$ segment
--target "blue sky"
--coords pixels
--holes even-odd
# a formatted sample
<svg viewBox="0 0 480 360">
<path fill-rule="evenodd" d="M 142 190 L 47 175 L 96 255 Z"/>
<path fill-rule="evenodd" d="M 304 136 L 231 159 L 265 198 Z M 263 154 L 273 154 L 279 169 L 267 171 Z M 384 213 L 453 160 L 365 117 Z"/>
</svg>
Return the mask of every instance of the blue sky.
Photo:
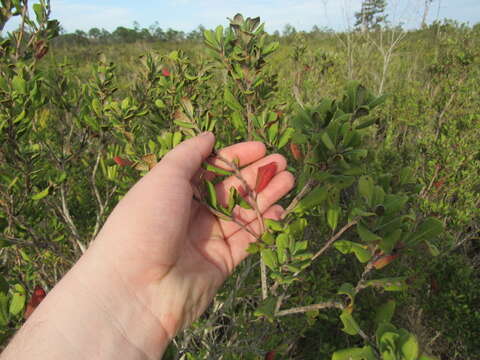
<svg viewBox="0 0 480 360">
<path fill-rule="evenodd" d="M 112 32 L 117 26 L 131 27 L 135 20 L 143 27 L 147 27 L 157 21 L 161 27 L 165 29 L 170 27 L 178 30 L 191 31 L 201 24 L 208 28 L 227 23 L 226 18 L 240 12 L 248 16 L 260 16 L 265 23 L 267 31 L 281 30 L 287 22 L 300 30 L 309 30 L 315 25 L 339 30 L 348 28 L 354 23 L 353 15 L 360 7 L 362 0 L 156 0 L 51 0 L 52 8 L 52 17 L 58 19 L 69 33 L 77 29 L 87 30 L 93 27 L 104 28 Z M 430 22 L 436 19 L 448 18 L 472 24 L 480 22 L 480 0 L 433 0 L 429 17 Z M 421 22 L 424 0 L 389 0 L 389 17 L 394 24 L 403 23 L 410 27 L 416 27 Z M 6 29 L 10 29 L 17 25 L 13 22 Z"/>
</svg>

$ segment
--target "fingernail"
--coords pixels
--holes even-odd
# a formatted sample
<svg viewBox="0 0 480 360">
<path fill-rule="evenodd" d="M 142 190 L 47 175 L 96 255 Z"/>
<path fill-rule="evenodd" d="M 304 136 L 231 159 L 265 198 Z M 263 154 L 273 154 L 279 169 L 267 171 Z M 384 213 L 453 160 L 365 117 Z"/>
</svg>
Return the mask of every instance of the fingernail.
<svg viewBox="0 0 480 360">
<path fill-rule="evenodd" d="M 199 137 L 202 137 L 213 136 L 213 133 L 209 131 L 205 132 L 204 132 L 199 135 Z"/>
</svg>

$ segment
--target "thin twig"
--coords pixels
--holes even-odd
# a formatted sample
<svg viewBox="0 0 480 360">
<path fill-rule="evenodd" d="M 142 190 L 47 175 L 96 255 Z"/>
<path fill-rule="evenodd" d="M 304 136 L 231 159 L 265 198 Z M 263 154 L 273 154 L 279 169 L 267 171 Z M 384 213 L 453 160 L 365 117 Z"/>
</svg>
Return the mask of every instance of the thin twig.
<svg viewBox="0 0 480 360">
<path fill-rule="evenodd" d="M 353 226 L 357 224 L 357 220 L 355 220 L 348 223 L 338 231 L 335 235 L 331 237 L 319 251 L 312 257 L 310 265 L 317 258 L 323 254 L 333 243 L 337 240 L 349 229 Z M 279 285 L 281 285 L 277 282 L 274 282 L 276 283 L 272 286 L 271 292 L 275 292 Z M 300 272 L 306 269 L 306 268 L 303 269 L 293 274 L 294 278 L 295 277 L 300 274 Z"/>
<path fill-rule="evenodd" d="M 316 182 L 315 180 L 311 179 L 309 179 L 305 185 L 301 190 L 295 197 L 285 210 L 285 211 L 282 216 L 282 219 L 284 219 L 297 205 L 302 198 L 312 189 Z"/>
<path fill-rule="evenodd" d="M 437 164 L 435 171 L 435 172 L 427 188 L 425 188 L 420 192 L 419 197 L 424 198 L 425 198 L 428 193 L 433 185 L 434 182 L 438 175 L 439 171 L 441 167 L 438 165 Z"/>
<path fill-rule="evenodd" d="M 319 251 L 312 257 L 312 261 L 313 261 L 320 256 L 337 240 L 349 229 L 353 226 L 357 224 L 358 220 L 355 220 L 348 223 L 338 231 L 335 235 L 331 237 Z"/>
<path fill-rule="evenodd" d="M 233 171 L 236 178 L 240 180 L 245 189 L 250 200 L 250 204 L 255 212 L 260 228 L 260 234 L 263 234 L 265 230 L 263 220 L 262 214 L 258 206 L 257 199 L 257 195 L 250 187 L 246 181 L 243 177 L 239 168 L 235 163 L 230 161 L 219 154 L 215 152 L 215 157 L 230 167 Z M 261 257 L 260 264 L 261 276 L 262 298 L 264 300 L 268 297 L 267 272 L 266 265 Z"/>
<path fill-rule="evenodd" d="M 275 315 L 277 317 L 301 313 L 329 308 L 336 308 L 342 310 L 344 309 L 344 305 L 342 303 L 335 301 L 329 301 L 317 304 L 298 307 L 293 308 L 276 312 Z"/>
<path fill-rule="evenodd" d="M 84 245 L 82 244 L 80 240 L 80 236 L 77 228 L 71 217 L 69 209 L 66 200 L 64 183 L 63 182 L 60 186 L 60 190 L 62 205 L 62 214 L 66 222 L 75 238 L 75 241 L 77 245 L 82 253 L 82 254 L 85 253 L 86 249 Z"/>
<path fill-rule="evenodd" d="M 17 60 L 19 59 L 21 43 L 23 40 L 23 38 L 25 30 L 25 20 L 27 15 L 28 7 L 28 0 L 24 0 L 24 6 L 22 10 L 21 19 L 22 17 L 19 33 L 17 40 L 17 44 L 15 53 L 15 57 Z"/>
</svg>

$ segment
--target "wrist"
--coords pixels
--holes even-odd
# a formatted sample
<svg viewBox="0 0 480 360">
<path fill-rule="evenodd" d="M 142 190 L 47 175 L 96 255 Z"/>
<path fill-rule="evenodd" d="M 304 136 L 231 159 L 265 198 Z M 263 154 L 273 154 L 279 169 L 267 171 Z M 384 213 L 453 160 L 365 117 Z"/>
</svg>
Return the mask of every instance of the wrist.
<svg viewBox="0 0 480 360">
<path fill-rule="evenodd" d="M 95 358 L 105 360 L 122 358 L 134 360 L 160 359 L 168 344 L 170 339 L 159 320 L 150 312 L 108 267 L 105 263 L 93 258 L 96 256 L 88 251 L 48 295 L 35 311 L 13 340 L 3 355 L 2 359 L 60 358 L 79 359 L 88 359 Z M 21 344 L 29 342 L 28 350 Z"/>
</svg>

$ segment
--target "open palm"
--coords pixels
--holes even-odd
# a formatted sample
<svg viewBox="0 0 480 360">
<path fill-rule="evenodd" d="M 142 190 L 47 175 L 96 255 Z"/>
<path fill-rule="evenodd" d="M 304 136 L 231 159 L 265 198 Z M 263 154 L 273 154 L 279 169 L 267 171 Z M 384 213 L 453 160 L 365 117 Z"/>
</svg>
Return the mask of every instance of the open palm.
<svg viewBox="0 0 480 360">
<path fill-rule="evenodd" d="M 247 256 L 246 249 L 255 238 L 235 223 L 218 219 L 204 206 L 192 198 L 195 180 L 198 176 L 201 164 L 211 153 L 214 141 L 213 134 L 207 134 L 183 142 L 164 157 L 162 161 L 135 185 L 113 211 L 92 247 L 93 251 L 109 259 L 109 267 L 115 270 L 112 277 L 117 279 L 140 305 L 146 308 L 162 325 L 169 337 L 173 337 L 178 330 L 192 322 L 204 311 L 220 286 L 235 267 Z M 242 168 L 242 176 L 250 186 L 254 186 L 258 168 L 270 162 L 277 163 L 277 173 L 268 186 L 258 195 L 257 204 L 264 217 L 275 219 L 280 218 L 283 208 L 274 204 L 293 187 L 293 176 L 285 170 L 287 161 L 278 154 L 265 156 L 265 146 L 258 142 L 245 142 L 228 147 L 220 151 L 221 156 L 230 160 L 237 158 Z M 259 234 L 260 228 L 256 214 L 251 210 L 236 208 L 236 216 L 254 232 Z M 217 185 L 217 194 L 219 201 L 225 203 L 229 187 L 234 186 L 238 188 L 240 181 L 234 177 L 229 177 Z M 219 167 L 227 166 L 218 160 L 215 165 Z"/>
</svg>

